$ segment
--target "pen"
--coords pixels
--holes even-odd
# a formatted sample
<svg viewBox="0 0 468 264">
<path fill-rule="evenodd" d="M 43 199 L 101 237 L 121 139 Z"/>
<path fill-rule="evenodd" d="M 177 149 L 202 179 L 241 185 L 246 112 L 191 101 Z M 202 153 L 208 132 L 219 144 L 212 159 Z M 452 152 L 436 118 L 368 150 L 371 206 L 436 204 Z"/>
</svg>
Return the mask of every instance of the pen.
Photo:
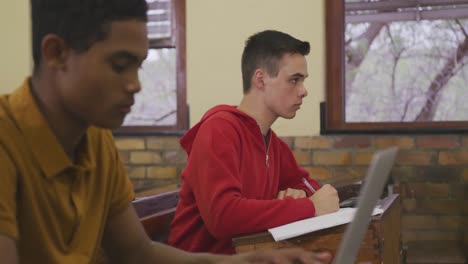
<svg viewBox="0 0 468 264">
<path fill-rule="evenodd" d="M 305 178 L 302 178 L 302 180 L 303 182 L 312 193 L 313 195 L 316 191 Z"/>
</svg>

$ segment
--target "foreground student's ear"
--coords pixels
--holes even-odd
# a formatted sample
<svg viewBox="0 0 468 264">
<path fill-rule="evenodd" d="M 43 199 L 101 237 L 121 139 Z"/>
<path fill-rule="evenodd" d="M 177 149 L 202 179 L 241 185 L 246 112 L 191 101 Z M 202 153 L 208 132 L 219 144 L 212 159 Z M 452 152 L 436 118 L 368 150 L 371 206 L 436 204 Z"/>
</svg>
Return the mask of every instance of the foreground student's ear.
<svg viewBox="0 0 468 264">
<path fill-rule="evenodd" d="M 275 264 L 323 264 L 330 263 L 332 258 L 330 253 L 324 252 L 316 253 L 299 248 L 286 248 L 284 249 L 277 249 L 259 250 L 243 254 L 235 255 L 228 260 L 226 260 L 219 263 L 224 264 L 249 264 L 256 263 Z"/>
</svg>

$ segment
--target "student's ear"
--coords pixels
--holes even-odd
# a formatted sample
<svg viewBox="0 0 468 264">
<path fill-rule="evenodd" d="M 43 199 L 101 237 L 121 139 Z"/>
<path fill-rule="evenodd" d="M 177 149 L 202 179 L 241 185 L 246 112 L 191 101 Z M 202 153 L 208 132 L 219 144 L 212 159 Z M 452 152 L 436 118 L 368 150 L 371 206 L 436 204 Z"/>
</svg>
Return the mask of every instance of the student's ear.
<svg viewBox="0 0 468 264">
<path fill-rule="evenodd" d="M 41 46 L 41 50 L 42 62 L 44 66 L 57 70 L 64 70 L 66 66 L 66 60 L 69 52 L 69 48 L 63 39 L 57 35 L 53 34 L 48 34 L 42 39 Z"/>
<path fill-rule="evenodd" d="M 266 74 L 264 70 L 262 69 L 256 69 L 253 75 L 253 87 L 259 89 L 263 91 L 265 87 L 265 80 Z"/>
</svg>

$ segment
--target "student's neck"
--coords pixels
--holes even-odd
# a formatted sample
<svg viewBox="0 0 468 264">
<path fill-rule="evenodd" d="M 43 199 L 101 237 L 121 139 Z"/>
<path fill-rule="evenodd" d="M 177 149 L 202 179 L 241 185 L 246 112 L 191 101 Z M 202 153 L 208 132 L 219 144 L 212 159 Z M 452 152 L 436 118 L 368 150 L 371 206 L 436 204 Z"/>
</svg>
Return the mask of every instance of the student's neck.
<svg viewBox="0 0 468 264">
<path fill-rule="evenodd" d="M 263 135 L 267 135 L 270 128 L 277 118 L 277 117 L 272 114 L 264 105 L 262 101 L 251 95 L 244 95 L 238 107 L 239 110 L 247 114 L 255 119 L 260 128 Z"/>
<path fill-rule="evenodd" d="M 76 151 L 79 144 L 86 132 L 88 126 L 82 122 L 78 122 L 76 116 L 68 112 L 59 99 L 54 93 L 56 93 L 54 85 L 56 83 L 46 80 L 49 78 L 39 77 L 32 77 L 31 82 L 31 92 L 41 111 L 53 132 L 62 146 L 65 152 L 73 163 L 76 159 Z"/>
</svg>

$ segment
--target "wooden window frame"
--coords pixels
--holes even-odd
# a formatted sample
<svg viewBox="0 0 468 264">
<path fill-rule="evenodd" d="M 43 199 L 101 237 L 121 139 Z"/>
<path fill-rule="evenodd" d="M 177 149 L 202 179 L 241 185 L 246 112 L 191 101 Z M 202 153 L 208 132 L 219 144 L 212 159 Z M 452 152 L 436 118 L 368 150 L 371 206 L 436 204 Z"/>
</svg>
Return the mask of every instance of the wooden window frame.
<svg viewBox="0 0 468 264">
<path fill-rule="evenodd" d="M 171 0 L 171 6 L 173 11 L 171 14 L 172 26 L 171 28 L 172 34 L 171 38 L 156 40 L 150 40 L 149 44 L 149 48 L 175 48 L 177 53 L 176 64 L 176 83 L 177 87 L 176 91 L 177 99 L 177 111 L 176 124 L 169 126 L 165 125 L 145 126 L 123 126 L 115 130 L 113 134 L 120 135 L 130 135 L 134 134 L 139 135 L 145 134 L 152 135 L 164 134 L 175 135 L 180 135 L 186 132 L 189 127 L 188 109 L 186 91 L 186 0 Z"/>
<path fill-rule="evenodd" d="M 345 85 L 344 45 L 345 7 L 344 0 L 325 0 L 326 46 L 326 87 L 325 98 L 326 102 L 321 104 L 320 108 L 321 112 L 321 134 L 360 133 L 455 133 L 468 131 L 468 121 L 445 121 L 441 122 L 437 121 L 427 122 L 358 122 L 354 123 L 345 121 Z"/>
</svg>

